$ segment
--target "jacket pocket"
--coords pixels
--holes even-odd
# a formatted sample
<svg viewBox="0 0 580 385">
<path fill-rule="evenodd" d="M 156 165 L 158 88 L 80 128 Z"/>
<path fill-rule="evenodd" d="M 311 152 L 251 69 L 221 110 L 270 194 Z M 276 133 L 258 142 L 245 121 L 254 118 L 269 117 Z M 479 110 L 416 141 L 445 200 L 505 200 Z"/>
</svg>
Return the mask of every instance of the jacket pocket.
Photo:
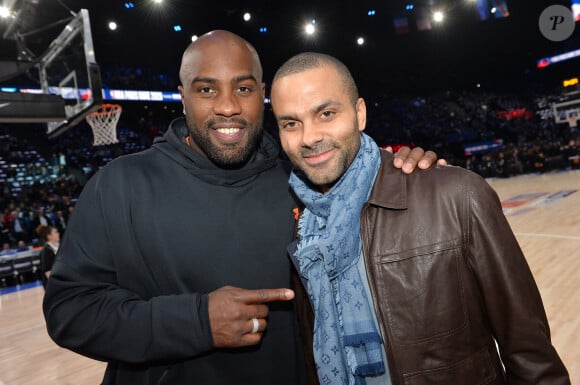
<svg viewBox="0 0 580 385">
<path fill-rule="evenodd" d="M 453 365 L 447 367 L 422 371 L 404 375 L 404 385 L 433 385 L 437 384 L 446 385 L 483 385 L 492 383 L 497 377 L 490 358 L 487 347 L 475 353 L 471 356 Z"/>
<path fill-rule="evenodd" d="M 455 242 L 450 242 L 445 245 L 430 246 L 412 250 L 395 256 L 379 258 L 380 262 L 376 267 L 378 276 L 376 283 L 380 304 L 379 308 L 395 342 L 399 344 L 409 344 L 425 342 L 432 339 L 454 334 L 466 327 L 468 318 L 464 292 L 464 285 L 460 267 L 461 261 L 460 246 Z"/>
</svg>

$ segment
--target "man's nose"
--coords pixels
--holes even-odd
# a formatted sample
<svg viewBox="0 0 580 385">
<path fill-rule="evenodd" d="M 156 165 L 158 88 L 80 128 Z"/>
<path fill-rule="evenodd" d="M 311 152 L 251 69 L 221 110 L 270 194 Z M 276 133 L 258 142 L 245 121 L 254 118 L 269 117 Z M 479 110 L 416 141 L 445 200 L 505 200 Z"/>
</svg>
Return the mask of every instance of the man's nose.
<svg viewBox="0 0 580 385">
<path fill-rule="evenodd" d="M 215 101 L 214 105 L 213 110 L 216 115 L 231 116 L 240 114 L 242 110 L 238 98 L 232 92 L 228 92 L 219 94 Z"/>
<path fill-rule="evenodd" d="M 314 124 L 305 122 L 303 125 L 302 136 L 302 142 L 304 146 L 310 147 L 314 146 L 318 142 L 322 141 L 323 137 L 322 131 L 317 128 Z"/>
</svg>

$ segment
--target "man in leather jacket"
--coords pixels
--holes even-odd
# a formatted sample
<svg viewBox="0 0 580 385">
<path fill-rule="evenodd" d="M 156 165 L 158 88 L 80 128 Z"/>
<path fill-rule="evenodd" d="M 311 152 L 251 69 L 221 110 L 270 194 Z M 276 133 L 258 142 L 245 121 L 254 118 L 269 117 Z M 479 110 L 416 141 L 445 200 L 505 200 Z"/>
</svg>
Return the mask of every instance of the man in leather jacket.
<svg viewBox="0 0 580 385">
<path fill-rule="evenodd" d="M 462 168 L 446 167 L 404 175 L 393 168 L 391 155 L 379 149 L 372 139 L 363 133 L 366 122 L 366 107 L 347 68 L 335 58 L 318 53 L 302 53 L 288 60 L 277 72 L 272 85 L 271 100 L 279 129 L 282 146 L 295 168 L 290 178 L 291 187 L 304 205 L 298 224 L 297 238 L 288 249 L 309 297 L 297 295 L 303 304 L 300 314 L 306 339 L 313 335 L 312 350 L 319 382 L 323 384 L 400 384 L 412 385 L 537 384 L 550 385 L 570 383 L 567 371 L 550 341 L 550 331 L 540 295 L 528 265 L 504 215 L 497 195 L 483 178 Z"/>
</svg>

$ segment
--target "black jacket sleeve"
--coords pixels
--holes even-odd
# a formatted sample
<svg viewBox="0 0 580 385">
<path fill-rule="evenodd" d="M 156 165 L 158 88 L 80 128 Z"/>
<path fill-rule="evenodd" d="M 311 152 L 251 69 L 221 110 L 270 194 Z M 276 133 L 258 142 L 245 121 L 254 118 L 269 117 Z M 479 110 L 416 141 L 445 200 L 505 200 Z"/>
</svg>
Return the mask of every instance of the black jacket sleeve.
<svg viewBox="0 0 580 385">
<path fill-rule="evenodd" d="M 159 291 L 143 263 L 139 263 L 139 248 L 131 245 L 131 226 L 119 226 L 111 217 L 124 215 L 123 193 L 111 192 L 116 190 L 110 180 L 103 180 L 101 171 L 87 183 L 76 206 L 54 264 L 44 299 L 43 308 L 49 334 L 57 344 L 89 357 L 106 361 L 119 361 L 129 363 L 148 363 L 189 358 L 207 352 L 213 345 L 209 323 L 207 295 L 200 293 L 172 295 L 158 295 Z M 151 287 L 150 293 L 136 288 Z M 112 242 L 113 238 L 126 240 L 126 242 Z M 123 284 L 118 278 L 123 275 Z M 113 232 L 117 232 L 115 237 L 110 236 Z M 125 277 L 132 275 L 130 281 Z"/>
</svg>

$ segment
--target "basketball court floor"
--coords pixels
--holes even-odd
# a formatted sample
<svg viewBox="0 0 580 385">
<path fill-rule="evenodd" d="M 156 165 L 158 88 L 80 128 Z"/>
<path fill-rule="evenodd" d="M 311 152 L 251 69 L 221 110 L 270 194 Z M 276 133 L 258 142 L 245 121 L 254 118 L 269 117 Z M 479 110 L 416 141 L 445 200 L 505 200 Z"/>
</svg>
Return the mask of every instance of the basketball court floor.
<svg viewBox="0 0 580 385">
<path fill-rule="evenodd" d="M 572 383 L 580 383 L 580 170 L 564 172 L 490 180 L 490 184 L 497 191 L 504 206 L 504 211 L 528 260 L 542 295 L 552 332 L 552 340 L 570 373 Z M 51 341 L 47 334 L 41 310 L 43 291 L 41 285 L 31 288 L 0 295 L 0 385 L 30 385 L 47 384 L 70 385 L 94 385 L 100 383 L 105 365 L 60 348 Z"/>
</svg>

